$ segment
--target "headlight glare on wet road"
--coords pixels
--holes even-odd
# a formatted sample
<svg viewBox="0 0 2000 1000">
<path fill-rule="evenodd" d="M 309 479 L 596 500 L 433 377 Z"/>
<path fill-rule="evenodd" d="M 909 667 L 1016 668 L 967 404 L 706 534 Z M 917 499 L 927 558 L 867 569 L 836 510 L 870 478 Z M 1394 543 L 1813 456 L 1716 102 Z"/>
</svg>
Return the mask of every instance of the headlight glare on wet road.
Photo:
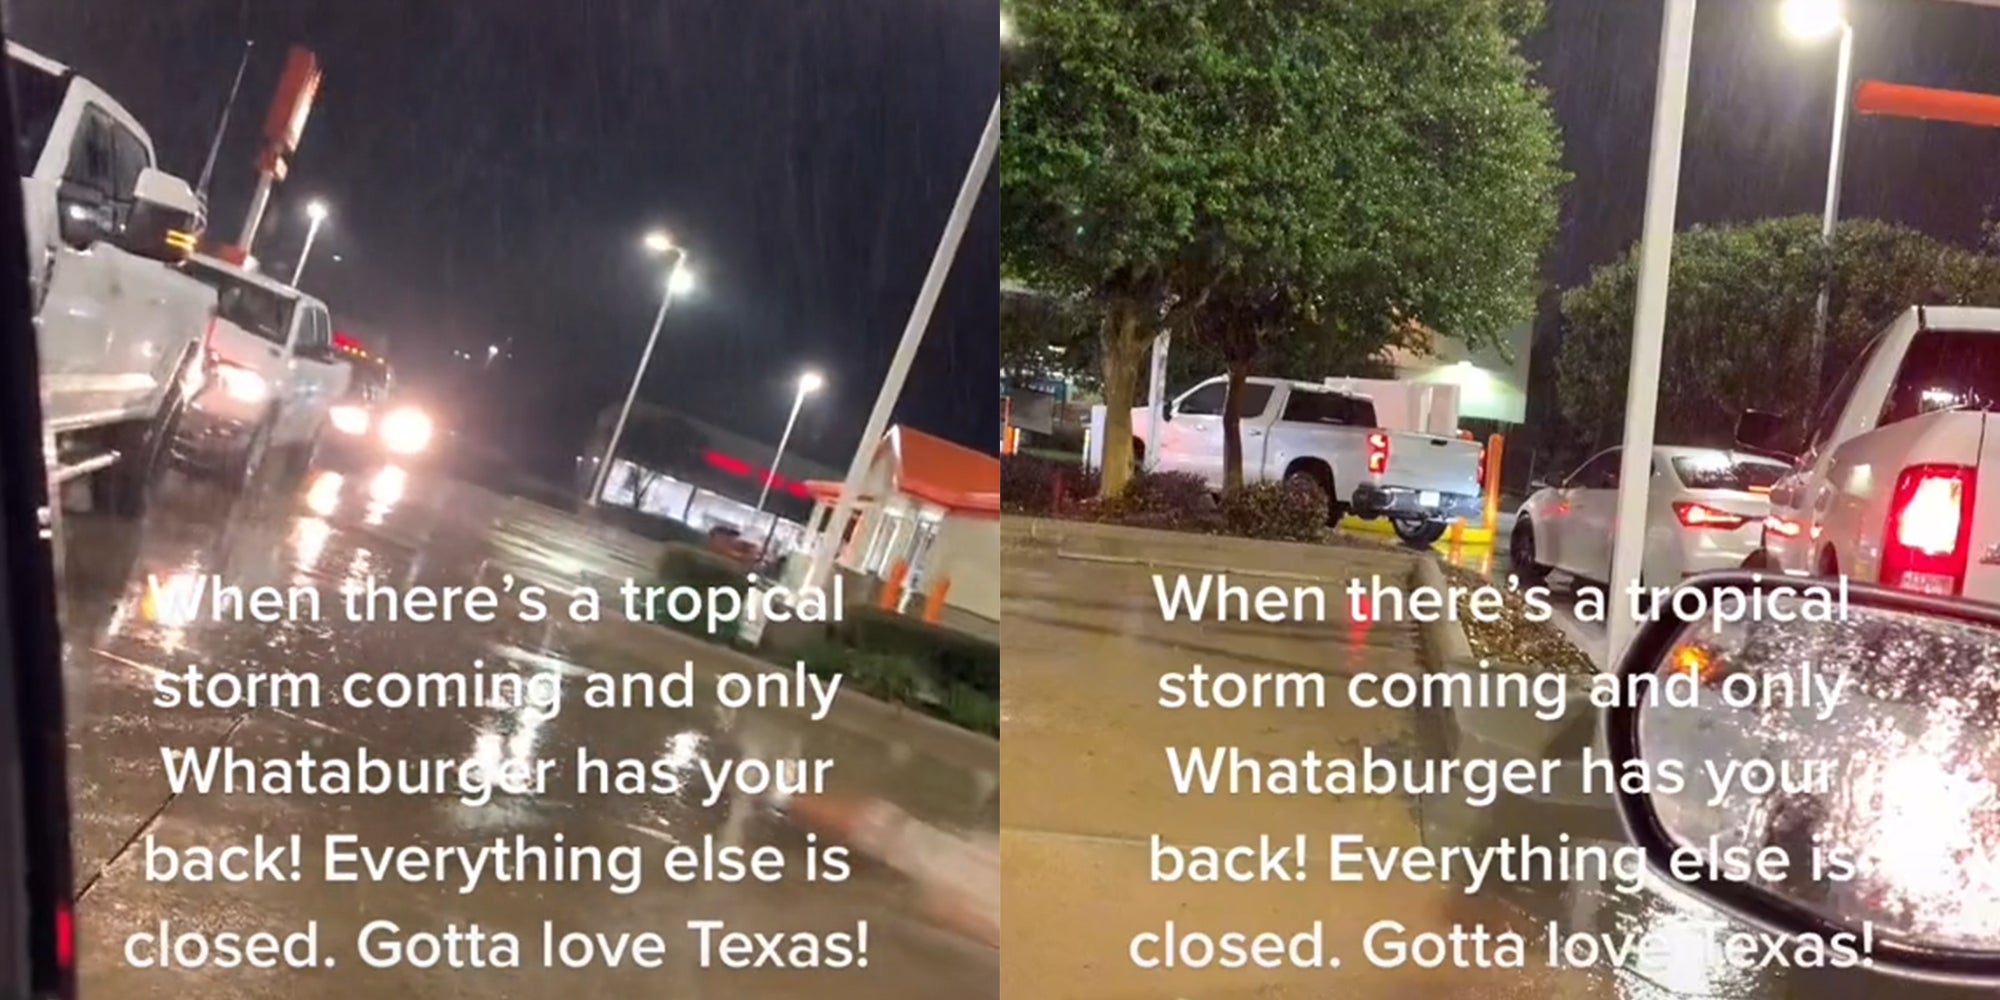
<svg viewBox="0 0 2000 1000">
<path fill-rule="evenodd" d="M 347 405 L 333 407 L 329 415 L 331 423 L 336 430 L 347 435 L 358 436 L 366 433 L 370 426 L 371 420 L 368 411 L 358 406 Z"/>
<path fill-rule="evenodd" d="M 412 455 L 420 453 L 428 447 L 434 431 L 431 419 L 420 410 L 410 407 L 404 407 L 391 412 L 381 421 L 380 430 L 383 445 L 395 454 Z"/>
</svg>

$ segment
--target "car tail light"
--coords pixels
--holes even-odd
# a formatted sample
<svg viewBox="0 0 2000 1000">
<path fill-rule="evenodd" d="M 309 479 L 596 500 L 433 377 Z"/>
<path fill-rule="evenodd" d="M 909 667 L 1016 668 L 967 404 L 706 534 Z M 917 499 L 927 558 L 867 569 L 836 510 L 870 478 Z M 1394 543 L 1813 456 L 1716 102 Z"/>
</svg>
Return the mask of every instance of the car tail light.
<svg viewBox="0 0 2000 1000">
<path fill-rule="evenodd" d="M 1731 529 L 1743 526 L 1749 520 L 1745 516 L 1731 512 L 1720 510 L 1697 502 L 1677 502 L 1672 505 L 1677 517 L 1682 525 L 1691 528 L 1708 528 Z"/>
<path fill-rule="evenodd" d="M 75 932 L 73 911 L 70 904 L 66 902 L 60 905 L 55 916 L 55 938 L 56 956 L 60 972 L 68 972 L 73 968 L 75 952 Z"/>
<path fill-rule="evenodd" d="M 1487 465 L 1488 457 L 1487 447 L 1483 446 L 1479 449 L 1478 457 L 1477 484 L 1481 492 L 1485 491 L 1487 483 L 1488 473 Z"/>
<path fill-rule="evenodd" d="M 1367 467 L 1369 474 L 1381 474 L 1387 471 L 1390 458 L 1390 440 L 1388 434 L 1376 430 L 1369 435 L 1367 440 L 1368 446 Z"/>
<path fill-rule="evenodd" d="M 1906 468 L 1899 477 L 1892 498 L 1883 550 L 1881 581 L 1888 585 L 1925 593 L 1955 595 L 1961 592 L 1968 563 L 1976 470 L 1967 466 L 1923 465 Z"/>
<path fill-rule="evenodd" d="M 1768 515 L 1764 521 L 1764 527 L 1767 532 L 1779 535 L 1788 538 L 1796 538 L 1803 532 L 1799 522 L 1780 517 L 1776 515 Z"/>
</svg>

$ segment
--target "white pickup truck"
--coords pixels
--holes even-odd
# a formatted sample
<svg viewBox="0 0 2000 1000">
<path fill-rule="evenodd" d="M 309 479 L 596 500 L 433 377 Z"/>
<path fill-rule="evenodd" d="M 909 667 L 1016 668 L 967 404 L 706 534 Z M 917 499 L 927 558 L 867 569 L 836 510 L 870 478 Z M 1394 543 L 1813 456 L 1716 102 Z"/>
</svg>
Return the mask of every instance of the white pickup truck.
<svg viewBox="0 0 2000 1000">
<path fill-rule="evenodd" d="M 1781 455 L 1798 453 L 1793 470 L 1773 484 L 1764 534 L 1764 564 L 1793 575 L 1842 575 L 1911 590 L 2000 603 L 2000 413 L 2000 308 L 1916 307 L 1904 312 L 1880 332 L 1846 372 L 1811 425 L 1802 450 L 1785 440 L 1780 420 L 1766 413 L 1746 412 L 1736 428 L 1739 445 Z"/>
<path fill-rule="evenodd" d="M 206 340 L 213 372 L 183 418 L 173 452 L 182 466 L 222 477 L 233 489 L 248 489 L 267 456 L 276 457 L 283 482 L 296 482 L 310 466 L 334 406 L 346 395 L 350 365 L 335 355 L 331 317 L 325 303 L 286 284 L 218 259 L 197 254 L 188 263 L 189 272 L 218 292 L 218 313 Z"/>
<path fill-rule="evenodd" d="M 1346 512 L 1368 520 L 1387 516 L 1399 537 L 1410 546 L 1425 547 L 1441 538 L 1453 519 L 1475 520 L 1483 516 L 1484 448 L 1477 443 L 1453 437 L 1382 428 L 1371 399 L 1310 382 L 1254 377 L 1246 380 L 1240 425 L 1245 482 L 1303 479 L 1317 483 L 1330 497 L 1329 524 Z M 1142 459 L 1156 449 L 1151 469 L 1195 474 L 1220 489 L 1224 467 L 1223 409 L 1228 378 L 1217 376 L 1176 397 L 1163 412 L 1158 443 L 1135 437 L 1135 455 Z M 1139 436 L 1146 433 L 1149 410 L 1141 406 L 1133 411 L 1132 425 Z"/>
<path fill-rule="evenodd" d="M 28 236 L 52 485 L 89 483 L 93 500 L 124 516 L 141 513 L 163 468 L 181 412 L 204 373 L 201 342 L 216 308 L 215 291 L 182 273 L 178 265 L 192 250 L 205 213 L 188 184 L 157 169 L 153 145 L 142 126 L 101 88 L 60 64 L 9 42 L 8 65 L 19 117 L 17 134 Z"/>
</svg>

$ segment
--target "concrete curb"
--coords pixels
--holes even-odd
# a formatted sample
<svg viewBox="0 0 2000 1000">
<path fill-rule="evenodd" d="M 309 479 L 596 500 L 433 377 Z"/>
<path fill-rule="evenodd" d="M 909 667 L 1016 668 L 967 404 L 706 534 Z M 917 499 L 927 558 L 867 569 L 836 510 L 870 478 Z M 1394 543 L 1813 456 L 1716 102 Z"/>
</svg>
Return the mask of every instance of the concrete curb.
<svg viewBox="0 0 2000 1000">
<path fill-rule="evenodd" d="M 1565 706 L 1556 719 L 1542 719 L 1531 706 L 1484 707 L 1466 706 L 1432 710 L 1437 717 L 1426 724 L 1437 731 L 1433 738 L 1449 756 L 1505 761 L 1514 759 L 1579 761 L 1587 748 L 1603 756 L 1595 706 L 1590 705 L 1588 686 L 1570 681 Z M 1483 661 L 1473 654 L 1463 626 L 1453 621 L 1420 623 L 1425 672 L 1430 673 L 1484 673 L 1519 670 L 1518 666 Z M 1602 796 L 1586 796 L 1580 786 L 1580 768 L 1563 768 L 1561 786 L 1542 800 L 1602 804 Z M 1416 587 L 1444 587 L 1446 581 L 1436 558 L 1420 559 L 1412 577 Z"/>
<path fill-rule="evenodd" d="M 883 739 L 885 727 L 907 726 L 915 737 L 933 745 L 933 749 L 957 763 L 986 768 L 998 766 L 999 740 L 962 728 L 907 707 L 884 701 L 853 689 L 841 690 L 825 722 Z M 694 658 L 695 670 L 712 676 L 725 671 L 779 673 L 790 672 L 741 651 L 713 644 L 650 623 L 623 621 L 597 622 L 582 638 L 586 646 L 601 641 L 637 654 L 637 646 L 679 639 L 700 646 L 709 655 Z M 803 715 L 801 709 L 769 709 Z"/>
</svg>

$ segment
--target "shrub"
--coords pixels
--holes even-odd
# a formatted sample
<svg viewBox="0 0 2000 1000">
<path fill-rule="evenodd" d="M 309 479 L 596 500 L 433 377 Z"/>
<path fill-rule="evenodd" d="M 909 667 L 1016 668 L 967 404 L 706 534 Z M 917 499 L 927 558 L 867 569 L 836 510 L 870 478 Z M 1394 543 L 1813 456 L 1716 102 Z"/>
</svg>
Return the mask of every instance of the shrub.
<svg viewBox="0 0 2000 1000">
<path fill-rule="evenodd" d="M 1009 511 L 1035 514 L 1046 513 L 1053 508 L 1055 488 L 1059 471 L 1055 462 L 1042 457 L 1027 455 L 1012 455 L 1001 458 L 1001 491 L 1003 508 Z"/>
<path fill-rule="evenodd" d="M 1329 499 L 1317 484 L 1302 481 L 1251 483 L 1226 494 L 1221 501 L 1221 514 L 1228 534 L 1258 539 L 1308 542 L 1319 540 L 1325 532 Z"/>
<path fill-rule="evenodd" d="M 1190 531 L 1211 531 L 1221 527 L 1219 512 L 1212 493 L 1206 482 L 1196 475 L 1180 472 L 1144 472 L 1133 477 L 1122 494 L 1096 506 L 1097 516 L 1102 519 L 1137 527 Z"/>
<path fill-rule="evenodd" d="M 927 669 L 941 691 L 954 684 L 962 684 L 997 698 L 999 690 L 999 649 L 998 644 L 907 616 L 871 607 L 849 607 L 839 629 L 839 639 L 859 652 L 906 656 Z"/>
<path fill-rule="evenodd" d="M 845 671 L 846 683 L 856 690 L 882 700 L 905 705 L 920 705 L 929 700 L 932 685 L 922 666 L 906 655 L 850 650 Z"/>
<path fill-rule="evenodd" d="M 1003 508 L 1010 512 L 1033 514 L 1058 513 L 1097 493 L 1099 480 L 1096 472 L 1078 464 L 1034 455 L 1004 456 L 1001 462 L 1001 488 Z"/>
<path fill-rule="evenodd" d="M 961 728 L 997 737 L 1000 733 L 1000 713 L 998 701 L 992 697 L 963 685 L 955 685 L 944 691 L 939 708 L 942 717 Z"/>
<path fill-rule="evenodd" d="M 686 586 L 704 589 L 721 588 L 746 593 L 750 587 L 744 570 L 736 563 L 696 545 L 673 543 L 664 547 L 659 570 L 659 584 L 666 587 Z M 665 601 L 652 609 L 651 621 L 684 633 L 700 636 L 713 636 L 722 642 L 733 642 L 738 633 L 740 621 L 725 622 L 715 633 L 709 633 L 706 618 L 683 622 L 670 617 Z"/>
</svg>

